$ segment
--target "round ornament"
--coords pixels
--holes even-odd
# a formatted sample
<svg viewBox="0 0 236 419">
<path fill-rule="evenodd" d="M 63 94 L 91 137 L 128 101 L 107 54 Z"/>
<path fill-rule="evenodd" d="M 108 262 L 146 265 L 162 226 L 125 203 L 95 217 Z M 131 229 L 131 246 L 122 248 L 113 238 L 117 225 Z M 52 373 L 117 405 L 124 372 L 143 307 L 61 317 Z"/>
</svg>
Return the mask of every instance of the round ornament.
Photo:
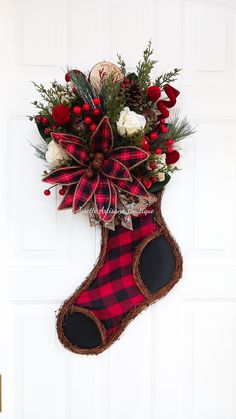
<svg viewBox="0 0 236 419">
<path fill-rule="evenodd" d="M 90 72 L 89 77 L 90 84 L 99 92 L 101 89 L 102 84 L 104 80 L 112 74 L 114 75 L 114 83 L 123 79 L 123 74 L 119 67 L 112 63 L 110 62 L 104 61 L 98 63 L 94 66 Z"/>
</svg>

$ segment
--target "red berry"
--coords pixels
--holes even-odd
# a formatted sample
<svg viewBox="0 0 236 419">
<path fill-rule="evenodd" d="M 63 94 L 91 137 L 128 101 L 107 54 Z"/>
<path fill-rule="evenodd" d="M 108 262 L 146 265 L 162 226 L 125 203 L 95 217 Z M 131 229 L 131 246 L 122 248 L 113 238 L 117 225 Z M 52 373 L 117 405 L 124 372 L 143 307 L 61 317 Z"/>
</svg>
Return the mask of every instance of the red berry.
<svg viewBox="0 0 236 419">
<path fill-rule="evenodd" d="M 149 165 L 150 169 L 155 170 L 157 167 L 156 163 L 154 162 L 150 162 Z"/>
<path fill-rule="evenodd" d="M 44 116 L 42 118 L 42 123 L 43 125 L 47 125 L 49 122 L 48 118 Z"/>
<path fill-rule="evenodd" d="M 143 180 L 143 184 L 147 190 L 148 189 L 152 186 L 152 181 L 151 183 L 150 179 L 147 178 Z"/>
<path fill-rule="evenodd" d="M 90 126 L 90 130 L 93 132 L 97 129 L 97 125 L 95 124 L 91 124 Z"/>
<path fill-rule="evenodd" d="M 158 100 L 161 94 L 161 90 L 159 86 L 153 85 L 154 86 L 150 86 L 147 90 L 147 94 L 148 100 L 155 102 Z"/>
<path fill-rule="evenodd" d="M 59 191 L 59 193 L 61 196 L 65 195 L 66 190 L 62 187 Z"/>
<path fill-rule="evenodd" d="M 180 156 L 179 152 L 177 150 L 173 150 L 175 151 L 171 151 L 173 152 L 166 155 L 166 163 L 169 164 L 173 164 L 177 162 L 179 160 Z"/>
<path fill-rule="evenodd" d="M 73 86 L 72 90 L 73 94 L 75 94 L 76 96 L 77 92 L 77 91 L 75 87 Z"/>
<path fill-rule="evenodd" d="M 91 117 L 86 117 L 84 118 L 84 122 L 86 125 L 90 125 L 92 121 Z"/>
<path fill-rule="evenodd" d="M 159 155 L 163 152 L 162 151 L 160 148 L 156 148 L 155 151 L 156 154 Z"/>
<path fill-rule="evenodd" d="M 51 129 L 49 128 L 45 128 L 44 131 L 45 135 L 50 135 L 51 131 Z"/>
<path fill-rule="evenodd" d="M 173 145 L 174 141 L 172 139 L 168 139 L 167 142 L 168 145 L 171 146 Z"/>
<path fill-rule="evenodd" d="M 82 110 L 89 111 L 90 109 L 90 105 L 88 103 L 84 103 L 82 108 L 84 109 Z"/>
<path fill-rule="evenodd" d="M 123 81 L 123 82 L 125 85 L 130 84 L 130 79 L 126 77 Z"/>
<path fill-rule="evenodd" d="M 160 130 L 161 128 L 162 133 L 164 133 L 168 132 L 168 128 L 166 126 L 160 125 Z"/>
<path fill-rule="evenodd" d="M 69 72 L 65 74 L 65 78 L 66 82 L 69 82 L 71 79 Z M 71 71 L 73 71 L 73 72 L 78 74 L 82 72 L 79 70 L 75 69 Z"/>
<path fill-rule="evenodd" d="M 57 130 L 57 126 L 55 125 L 53 125 L 52 128 L 52 130 Z"/>
<path fill-rule="evenodd" d="M 75 107 L 74 105 L 73 112 L 76 114 L 80 114 L 82 110 L 82 108 L 80 106 L 76 105 Z"/>
<path fill-rule="evenodd" d="M 100 98 L 99 97 L 95 97 L 94 99 L 93 97 L 93 102 L 97 107 L 100 103 Z"/>
<path fill-rule="evenodd" d="M 49 196 L 51 193 L 49 189 L 45 189 L 47 190 L 44 190 L 44 194 L 45 196 Z"/>
<path fill-rule="evenodd" d="M 160 124 L 165 124 L 165 119 L 164 118 L 160 118 L 160 120 L 159 118 Z"/>
<path fill-rule="evenodd" d="M 149 142 L 147 138 L 148 137 L 143 137 L 141 140 L 140 144 L 143 150 L 148 151 L 149 149 Z"/>
<path fill-rule="evenodd" d="M 157 180 L 157 178 L 155 177 L 150 177 L 150 181 L 153 183 L 155 183 Z"/>
<path fill-rule="evenodd" d="M 166 152 L 168 153 L 172 153 L 173 152 L 173 148 L 169 146 L 168 148 L 167 146 Z"/>
<path fill-rule="evenodd" d="M 65 81 L 68 83 L 70 80 L 70 75 L 71 74 L 67 73 L 65 75 Z"/>
<path fill-rule="evenodd" d="M 125 86 L 124 82 L 123 84 L 122 82 L 120 85 L 120 88 L 122 88 L 122 90 Z"/>
<path fill-rule="evenodd" d="M 96 108 L 93 110 L 93 115 L 95 116 L 99 116 L 101 113 L 100 109 Z"/>
<path fill-rule="evenodd" d="M 156 140 L 158 137 L 158 133 L 156 132 L 151 132 L 150 135 L 150 139 L 152 140 Z"/>
<path fill-rule="evenodd" d="M 41 115 L 37 115 L 35 118 L 37 124 L 40 124 L 42 121 L 42 116 Z"/>
</svg>

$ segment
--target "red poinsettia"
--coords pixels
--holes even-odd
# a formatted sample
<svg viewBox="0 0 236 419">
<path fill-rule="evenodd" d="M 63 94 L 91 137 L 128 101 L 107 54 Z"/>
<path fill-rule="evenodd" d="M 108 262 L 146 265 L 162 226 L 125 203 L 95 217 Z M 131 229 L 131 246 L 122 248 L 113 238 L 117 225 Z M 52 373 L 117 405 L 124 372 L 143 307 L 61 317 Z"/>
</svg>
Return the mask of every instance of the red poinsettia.
<svg viewBox="0 0 236 419">
<path fill-rule="evenodd" d="M 150 196 L 140 181 L 136 178 L 131 176 L 130 170 L 145 161 L 148 157 L 148 153 L 140 148 L 133 146 L 126 146 L 113 149 L 113 134 L 108 117 L 104 117 L 99 124 L 96 130 L 91 136 L 89 148 L 82 144 L 78 137 L 71 135 L 59 133 L 51 133 L 53 140 L 59 144 L 75 161 L 75 165 L 59 168 L 53 171 L 42 180 L 52 184 L 61 184 L 68 185 L 68 189 L 65 196 L 58 209 L 62 210 L 73 207 L 73 212 L 76 213 L 82 209 L 91 199 L 93 199 L 100 219 L 106 222 L 111 221 L 115 215 L 117 210 L 117 189 L 137 197 L 146 197 Z"/>
</svg>

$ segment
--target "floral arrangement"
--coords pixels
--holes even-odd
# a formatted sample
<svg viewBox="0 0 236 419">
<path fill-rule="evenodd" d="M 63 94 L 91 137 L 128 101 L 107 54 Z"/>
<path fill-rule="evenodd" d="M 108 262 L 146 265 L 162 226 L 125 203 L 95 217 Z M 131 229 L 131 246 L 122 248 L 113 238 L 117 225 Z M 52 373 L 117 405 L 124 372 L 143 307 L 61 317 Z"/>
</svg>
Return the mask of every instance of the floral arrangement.
<svg viewBox="0 0 236 419">
<path fill-rule="evenodd" d="M 59 194 L 63 197 L 58 210 L 71 209 L 76 213 L 87 207 L 92 225 L 99 223 L 114 230 L 116 224 L 120 222 L 127 228 L 132 228 L 132 215 L 154 203 L 158 191 L 168 183 L 173 172 L 178 170 L 177 162 L 180 158 L 179 141 L 188 136 L 193 132 L 186 118 L 180 120 L 177 113 L 169 117 L 169 109 L 174 107 L 179 93 L 170 83 L 174 82 L 181 69 L 176 69 L 170 72 L 160 75 L 152 83 L 150 74 L 157 62 L 152 59 L 153 52 L 150 41 L 143 54 L 143 58 L 138 64 L 135 72 L 127 73 L 125 62 L 118 54 L 118 64 L 103 62 L 96 64 L 87 75 L 77 69 L 67 69 L 64 86 L 55 80 L 48 89 L 41 84 L 33 83 L 44 101 L 33 101 L 38 113 L 30 118 L 37 126 L 42 138 L 41 143 L 35 146 L 36 155 L 47 163 L 47 167 L 43 174 L 43 181 L 53 185 L 44 191 L 45 196 L 51 195 L 51 187 L 60 185 Z"/>
</svg>

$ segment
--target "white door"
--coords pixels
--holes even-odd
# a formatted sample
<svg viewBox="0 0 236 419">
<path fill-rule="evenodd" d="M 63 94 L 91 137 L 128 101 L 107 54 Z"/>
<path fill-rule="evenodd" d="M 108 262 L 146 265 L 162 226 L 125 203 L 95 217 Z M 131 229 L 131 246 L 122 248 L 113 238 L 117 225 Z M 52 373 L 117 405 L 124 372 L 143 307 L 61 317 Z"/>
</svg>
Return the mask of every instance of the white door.
<svg viewBox="0 0 236 419">
<path fill-rule="evenodd" d="M 232 0 L 170 0 L 166 1 L 142 0 L 0 0 L 1 7 L 0 28 L 0 104 L 1 134 L 0 138 L 1 208 L 0 225 L 1 229 L 0 330 L 0 372 L 2 376 L 2 419 L 236 419 L 235 389 L 236 385 L 236 235 L 235 222 L 236 200 L 235 186 L 236 66 L 236 2 Z M 30 80 L 46 83 L 55 78 L 63 80 L 66 64 L 86 70 L 101 59 L 116 60 L 116 53 L 121 52 L 131 71 L 151 37 L 159 61 L 157 72 L 182 66 L 182 75 L 176 85 L 181 91 L 180 103 L 182 115 L 187 113 L 193 125 L 197 124 L 197 134 L 183 143 L 182 171 L 176 174 L 166 189 L 162 212 L 184 255 L 184 277 L 170 294 L 138 317 L 112 347 L 97 357 L 75 355 L 65 350 L 58 342 L 55 329 L 55 312 L 63 300 L 72 293 L 93 267 L 99 248 L 100 233 L 89 226 L 86 215 L 75 216 L 68 212 L 56 213 L 56 197 L 44 198 L 40 175 L 43 167 L 26 140 L 37 141 L 37 131 L 25 116 L 33 111 L 30 101 L 36 97 Z"/>
</svg>

